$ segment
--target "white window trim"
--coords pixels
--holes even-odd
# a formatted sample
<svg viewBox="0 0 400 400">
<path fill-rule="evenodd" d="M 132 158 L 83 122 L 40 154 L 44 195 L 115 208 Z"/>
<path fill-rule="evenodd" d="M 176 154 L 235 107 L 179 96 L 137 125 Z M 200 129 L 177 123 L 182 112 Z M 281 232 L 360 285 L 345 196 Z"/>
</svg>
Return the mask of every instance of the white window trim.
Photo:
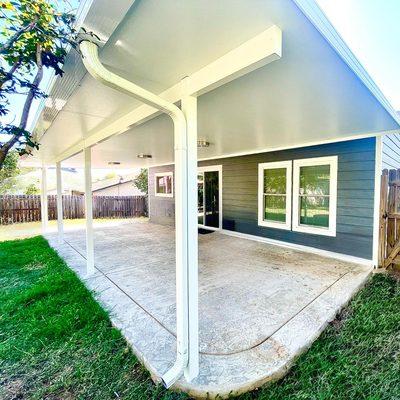
<svg viewBox="0 0 400 400">
<path fill-rule="evenodd" d="M 160 173 L 155 173 L 154 189 L 156 198 L 157 197 L 167 197 L 172 198 L 174 195 L 174 185 L 173 172 L 158 172 Z M 164 177 L 166 176 L 170 176 L 171 178 L 171 193 L 158 193 L 157 190 L 157 178 L 160 177 Z"/>
<path fill-rule="evenodd" d="M 198 227 L 205 229 L 218 231 L 222 229 L 223 219 L 223 209 L 222 211 L 223 203 L 223 199 L 222 194 L 223 196 L 222 175 L 222 165 L 209 165 L 211 166 L 198 167 L 198 172 L 218 172 L 219 182 L 219 227 L 217 228 L 201 224 L 198 224 Z"/>
<path fill-rule="evenodd" d="M 289 161 L 271 162 L 258 164 L 258 226 L 277 228 L 278 229 L 291 230 L 291 214 L 292 180 L 292 162 L 290 159 Z M 264 170 L 269 169 L 277 169 L 279 168 L 286 168 L 286 222 L 268 221 L 264 219 Z"/>
<path fill-rule="evenodd" d="M 293 218 L 292 223 L 293 231 L 328 236 L 336 236 L 337 199 L 337 176 L 338 156 L 330 156 L 328 157 L 323 157 L 295 160 L 294 159 L 293 168 L 293 212 L 292 214 Z M 305 166 L 311 166 L 326 165 L 330 164 L 330 188 L 329 211 L 329 228 L 307 226 L 299 224 L 299 197 L 300 175 L 300 167 Z"/>
</svg>

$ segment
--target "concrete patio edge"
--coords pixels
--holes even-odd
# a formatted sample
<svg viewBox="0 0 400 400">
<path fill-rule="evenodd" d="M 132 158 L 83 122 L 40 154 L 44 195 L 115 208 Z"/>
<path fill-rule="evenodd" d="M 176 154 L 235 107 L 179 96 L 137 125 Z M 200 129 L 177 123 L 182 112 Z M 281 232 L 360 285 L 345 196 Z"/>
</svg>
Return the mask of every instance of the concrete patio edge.
<svg viewBox="0 0 400 400">
<path fill-rule="evenodd" d="M 173 390 L 181 390 L 196 398 L 225 398 L 243 393 L 279 379 L 286 374 L 299 356 L 308 349 L 326 327 L 366 282 L 372 271 L 372 267 L 363 266 L 344 274 L 261 343 L 249 349 L 232 354 L 200 354 L 201 371 L 198 377 L 191 382 L 181 379 L 173 386 Z M 150 372 L 154 381 L 159 382 L 162 374 L 172 365 L 175 355 L 176 343 L 175 336 L 170 332 L 138 303 L 126 293 L 105 274 L 99 271 L 94 276 L 86 277 L 86 259 L 68 243 L 59 244 L 54 237 L 48 236 L 49 243 L 78 275 L 89 289 L 94 292 L 96 298 L 109 313 L 113 325 L 121 331 L 137 357 Z M 293 335 L 293 332 L 301 332 L 301 335 Z"/>
<path fill-rule="evenodd" d="M 256 361 L 260 361 L 259 352 L 265 352 L 265 354 L 275 353 L 277 357 L 273 362 L 261 359 L 264 368 L 266 363 L 270 362 L 270 373 L 266 375 L 260 374 L 256 375 L 245 383 L 230 383 L 225 386 L 203 385 L 198 385 L 194 382 L 188 382 L 181 380 L 176 383 L 175 388 L 183 391 L 196 398 L 226 398 L 244 393 L 258 388 L 267 383 L 271 383 L 278 380 L 286 375 L 299 357 L 310 348 L 313 343 L 342 309 L 347 306 L 356 293 L 366 284 L 373 271 L 372 267 L 363 274 L 354 274 L 350 272 L 341 278 L 269 338 L 263 343 L 250 350 L 240 353 L 241 355 L 252 359 L 252 369 L 258 371 L 260 366 Z M 243 369 L 243 359 L 236 359 L 232 356 L 228 356 L 232 360 L 226 360 L 229 365 L 229 375 L 235 380 L 240 381 L 245 373 Z M 303 336 L 299 341 L 288 341 L 288 337 L 292 337 L 294 332 L 302 332 Z M 316 309 L 320 309 L 319 319 L 314 318 Z M 205 356 L 211 359 L 219 356 Z M 231 375 L 236 371 L 236 376 Z M 340 281 L 341 285 L 335 285 Z"/>
</svg>

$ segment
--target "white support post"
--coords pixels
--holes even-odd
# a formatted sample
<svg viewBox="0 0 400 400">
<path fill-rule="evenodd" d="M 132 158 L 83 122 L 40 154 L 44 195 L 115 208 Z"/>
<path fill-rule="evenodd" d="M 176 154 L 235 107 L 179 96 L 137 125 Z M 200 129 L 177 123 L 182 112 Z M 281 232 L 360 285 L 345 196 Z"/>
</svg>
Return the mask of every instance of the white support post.
<svg viewBox="0 0 400 400">
<path fill-rule="evenodd" d="M 374 214 L 373 237 L 373 264 L 375 268 L 378 268 L 379 260 L 379 236 L 380 214 L 380 202 L 381 186 L 382 164 L 382 137 L 377 135 L 376 139 L 375 162 L 375 176 L 374 199 Z"/>
<path fill-rule="evenodd" d="M 63 243 L 64 238 L 63 215 L 62 189 L 62 179 L 61 166 L 61 162 L 57 162 L 56 165 L 56 175 L 57 197 L 57 218 L 58 236 L 58 240 L 60 244 Z"/>
<path fill-rule="evenodd" d="M 188 306 L 189 310 L 188 355 L 189 362 L 185 371 L 185 377 L 189 382 L 199 374 L 199 345 L 198 322 L 198 228 L 197 205 L 198 201 L 197 176 L 197 98 L 192 96 L 184 96 L 181 101 L 182 109 L 185 115 L 187 122 L 187 161 L 188 221 L 187 229 L 188 241 Z"/>
<path fill-rule="evenodd" d="M 48 224 L 48 208 L 47 187 L 47 167 L 43 165 L 42 168 L 41 189 L 41 215 L 42 229 L 42 233 L 45 234 L 47 230 Z"/>
<path fill-rule="evenodd" d="M 86 229 L 86 248 L 87 270 L 87 274 L 88 276 L 92 275 L 95 271 L 94 262 L 94 248 L 93 225 L 93 217 L 92 194 L 92 186 L 91 163 L 91 148 L 84 148 L 84 161 L 85 191 L 85 207 Z"/>
</svg>

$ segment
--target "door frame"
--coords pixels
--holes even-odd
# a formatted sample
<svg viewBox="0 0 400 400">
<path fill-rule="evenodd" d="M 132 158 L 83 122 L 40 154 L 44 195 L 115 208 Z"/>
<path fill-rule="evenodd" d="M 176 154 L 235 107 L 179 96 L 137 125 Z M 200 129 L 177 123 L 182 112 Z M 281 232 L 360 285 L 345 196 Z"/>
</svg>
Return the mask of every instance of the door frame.
<svg viewBox="0 0 400 400">
<path fill-rule="evenodd" d="M 219 200 L 219 224 L 218 228 L 214 227 L 207 226 L 203 224 L 198 224 L 199 228 L 217 231 L 222 230 L 222 221 L 223 217 L 222 210 L 222 165 L 212 165 L 208 166 L 198 167 L 198 173 L 201 172 L 218 172 L 218 182 L 219 188 L 218 186 Z M 204 186 L 205 184 L 205 179 L 204 181 Z M 205 192 L 205 187 L 204 189 L 204 194 Z"/>
</svg>

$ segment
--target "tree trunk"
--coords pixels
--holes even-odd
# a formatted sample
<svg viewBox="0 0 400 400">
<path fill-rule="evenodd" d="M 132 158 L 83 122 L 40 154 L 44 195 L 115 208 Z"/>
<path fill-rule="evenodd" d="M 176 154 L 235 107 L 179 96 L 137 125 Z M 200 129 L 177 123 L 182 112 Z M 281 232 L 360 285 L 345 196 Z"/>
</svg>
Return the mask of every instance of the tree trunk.
<svg viewBox="0 0 400 400">
<path fill-rule="evenodd" d="M 34 98 L 34 93 L 35 89 L 30 89 L 27 95 L 24 105 L 20 121 L 18 128 L 25 131 L 30 111 Z M 43 77 L 42 51 L 41 45 L 37 43 L 36 54 L 36 61 L 38 70 L 34 79 L 32 83 L 36 89 L 40 84 Z M 21 136 L 20 134 L 14 134 L 4 145 L 0 147 L 0 170 L 2 169 L 4 162 L 5 158 L 14 145 L 17 143 Z"/>
<path fill-rule="evenodd" d="M 3 148 L 1 148 L 0 151 L 0 170 L 1 170 L 4 164 L 5 159 L 8 152 L 7 150 L 7 152 L 3 151 Z"/>
</svg>

